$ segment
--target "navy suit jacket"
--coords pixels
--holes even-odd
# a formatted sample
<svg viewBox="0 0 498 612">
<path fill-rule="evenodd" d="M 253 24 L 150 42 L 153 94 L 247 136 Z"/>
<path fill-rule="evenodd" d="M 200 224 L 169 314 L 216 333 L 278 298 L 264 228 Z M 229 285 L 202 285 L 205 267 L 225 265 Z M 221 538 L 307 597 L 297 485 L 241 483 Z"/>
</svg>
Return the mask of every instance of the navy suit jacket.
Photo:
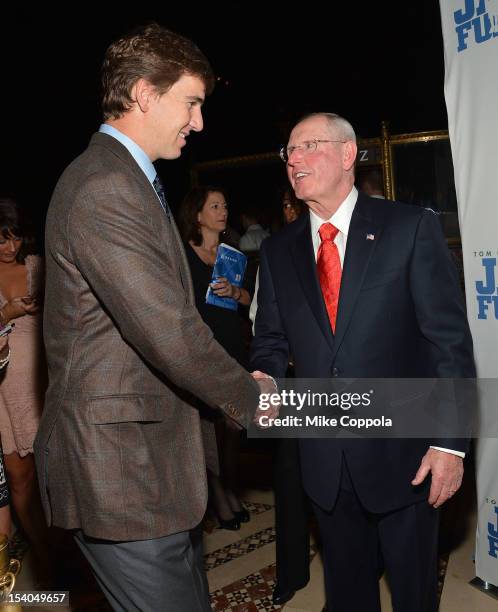
<svg viewBox="0 0 498 612">
<path fill-rule="evenodd" d="M 427 209 L 369 197 L 360 192 L 350 223 L 344 262 L 335 335 L 331 329 L 318 279 L 312 243 L 309 214 L 305 214 L 263 243 L 261 250 L 258 308 L 251 354 L 251 366 L 279 378 L 285 376 L 289 355 L 293 357 L 296 378 L 305 378 L 471 378 L 475 376 L 472 345 L 457 274 L 435 213 Z M 365 508 L 373 512 L 386 512 L 427 498 L 429 481 L 416 489 L 410 484 L 430 444 L 466 451 L 469 440 L 379 439 L 337 439 L 300 439 L 299 446 L 304 486 L 311 498 L 326 510 L 333 506 L 339 487 L 343 453 L 356 491 Z"/>
</svg>

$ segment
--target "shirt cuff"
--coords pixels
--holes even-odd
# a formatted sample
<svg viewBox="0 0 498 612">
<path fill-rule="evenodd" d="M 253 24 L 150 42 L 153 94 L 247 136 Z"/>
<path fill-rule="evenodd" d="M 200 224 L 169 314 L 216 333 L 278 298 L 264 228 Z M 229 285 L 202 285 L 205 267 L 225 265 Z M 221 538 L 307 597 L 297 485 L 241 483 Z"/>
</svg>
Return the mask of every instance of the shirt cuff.
<svg viewBox="0 0 498 612">
<path fill-rule="evenodd" d="M 275 390 L 278 394 L 279 393 L 279 389 L 276 381 L 275 378 L 269 375 L 265 376 L 272 381 L 275 386 Z"/>
<path fill-rule="evenodd" d="M 446 453 L 455 455 L 462 458 L 465 458 L 465 453 L 463 452 L 445 448 L 433 446 L 429 447 Z"/>
</svg>

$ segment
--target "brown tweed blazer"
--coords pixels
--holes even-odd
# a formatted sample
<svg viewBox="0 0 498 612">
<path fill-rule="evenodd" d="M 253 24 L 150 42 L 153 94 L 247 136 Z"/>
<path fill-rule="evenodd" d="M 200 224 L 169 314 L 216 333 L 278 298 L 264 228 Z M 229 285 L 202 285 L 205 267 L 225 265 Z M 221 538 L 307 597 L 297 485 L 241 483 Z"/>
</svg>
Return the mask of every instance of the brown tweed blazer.
<svg viewBox="0 0 498 612">
<path fill-rule="evenodd" d="M 114 540 L 150 539 L 189 529 L 201 522 L 207 502 L 206 473 L 200 422 L 193 395 L 212 406 L 218 406 L 236 420 L 246 425 L 258 401 L 258 385 L 218 344 L 196 310 L 188 266 L 176 226 L 166 218 L 153 187 L 125 147 L 108 135 L 95 133 L 87 150 L 68 167 L 57 184 L 48 212 L 46 234 L 47 284 L 45 298 L 44 331 L 50 378 L 45 407 L 34 448 L 43 502 L 49 523 L 67 529 L 80 528 L 89 536 Z"/>
</svg>

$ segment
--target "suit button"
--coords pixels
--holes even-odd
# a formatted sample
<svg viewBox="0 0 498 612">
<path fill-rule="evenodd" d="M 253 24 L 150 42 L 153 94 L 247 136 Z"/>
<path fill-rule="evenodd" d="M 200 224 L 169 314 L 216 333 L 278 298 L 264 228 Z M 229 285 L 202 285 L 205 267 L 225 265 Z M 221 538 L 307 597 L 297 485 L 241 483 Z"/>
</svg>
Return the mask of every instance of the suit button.
<svg viewBox="0 0 498 612">
<path fill-rule="evenodd" d="M 332 371 L 332 376 L 334 377 L 338 377 L 340 372 L 338 368 L 334 367 Z"/>
<path fill-rule="evenodd" d="M 238 408 L 235 407 L 233 403 L 230 403 L 227 405 L 228 411 L 232 416 L 239 416 L 239 412 Z"/>
</svg>

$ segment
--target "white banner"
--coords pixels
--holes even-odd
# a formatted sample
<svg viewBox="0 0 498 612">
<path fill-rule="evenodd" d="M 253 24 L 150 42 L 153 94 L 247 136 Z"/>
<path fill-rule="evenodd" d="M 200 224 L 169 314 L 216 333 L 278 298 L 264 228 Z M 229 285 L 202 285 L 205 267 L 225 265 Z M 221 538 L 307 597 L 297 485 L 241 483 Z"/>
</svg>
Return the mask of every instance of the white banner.
<svg viewBox="0 0 498 612">
<path fill-rule="evenodd" d="M 478 376 L 482 378 L 498 378 L 498 273 L 497 269 L 498 249 L 498 0 L 440 0 L 445 57 L 445 95 L 447 108 L 462 240 L 468 317 L 473 337 Z M 494 585 L 498 585 L 498 439 L 478 440 L 476 453 L 477 471 L 478 520 L 476 548 L 476 573 L 478 577 Z M 481 396 L 481 409 L 498 411 L 498 397 Z"/>
</svg>

